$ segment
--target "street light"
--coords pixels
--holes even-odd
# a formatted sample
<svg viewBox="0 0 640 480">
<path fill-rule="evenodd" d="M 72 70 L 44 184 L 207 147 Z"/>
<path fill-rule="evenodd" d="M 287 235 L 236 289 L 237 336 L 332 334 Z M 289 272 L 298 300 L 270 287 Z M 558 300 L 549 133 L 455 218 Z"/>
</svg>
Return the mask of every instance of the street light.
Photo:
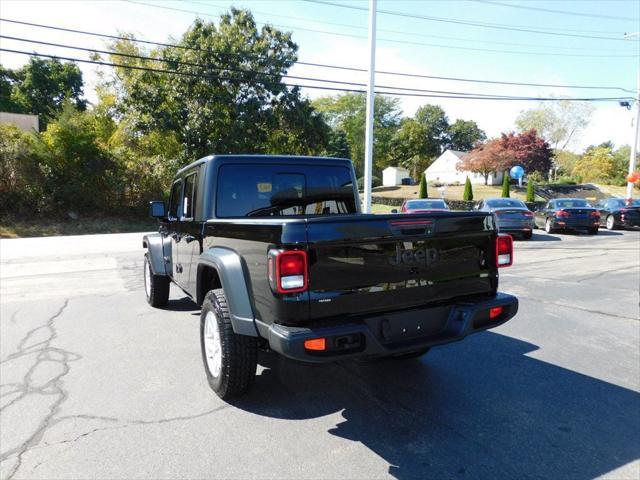
<svg viewBox="0 0 640 480">
<path fill-rule="evenodd" d="M 638 144 L 638 140 L 640 129 L 640 63 L 638 67 L 637 86 L 635 104 L 635 124 L 633 141 L 631 145 L 631 151 L 630 155 L 628 175 L 631 176 L 635 170 L 635 166 Z M 629 181 L 627 184 L 626 197 L 631 202 L 634 183 Z M 626 33 L 623 38 L 627 39 L 640 36 L 640 32 L 636 32 L 634 33 Z M 627 108 L 630 108 L 630 104 L 627 101 Z"/>
</svg>

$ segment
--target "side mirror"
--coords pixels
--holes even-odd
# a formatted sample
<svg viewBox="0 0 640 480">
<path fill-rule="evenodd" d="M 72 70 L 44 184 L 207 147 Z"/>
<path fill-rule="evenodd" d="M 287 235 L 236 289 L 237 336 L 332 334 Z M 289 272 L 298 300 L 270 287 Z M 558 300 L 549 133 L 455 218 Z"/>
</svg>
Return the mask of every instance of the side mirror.
<svg viewBox="0 0 640 480">
<path fill-rule="evenodd" d="M 154 218 L 158 218 L 158 219 L 166 217 L 166 207 L 164 202 L 160 201 L 150 201 L 149 204 L 149 215 Z"/>
<path fill-rule="evenodd" d="M 391 213 L 396 214 L 398 213 L 398 210 L 394 208 L 394 209 L 391 210 Z"/>
</svg>

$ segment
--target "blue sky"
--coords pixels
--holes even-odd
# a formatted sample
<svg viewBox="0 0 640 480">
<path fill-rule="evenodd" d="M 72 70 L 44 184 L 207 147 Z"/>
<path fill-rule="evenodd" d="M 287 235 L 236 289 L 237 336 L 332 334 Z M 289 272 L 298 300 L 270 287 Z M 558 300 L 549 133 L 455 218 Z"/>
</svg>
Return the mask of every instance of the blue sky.
<svg viewBox="0 0 640 480">
<path fill-rule="evenodd" d="M 377 69 L 434 75 L 520 82 L 617 86 L 634 90 L 639 62 L 640 42 L 623 39 L 623 33 L 640 31 L 640 0 L 577 1 L 441 0 L 378 0 L 378 9 L 466 22 L 499 24 L 517 29 L 540 29 L 562 34 L 554 35 L 489 28 L 378 13 Z M 165 7 L 197 11 L 202 18 L 214 19 L 231 5 L 252 9 L 258 22 L 268 22 L 292 33 L 300 48 L 299 57 L 304 61 L 362 67 L 367 67 L 367 11 L 296 0 L 248 0 L 233 2 L 218 0 L 165 1 L 139 0 L 147 5 L 120 0 L 70 1 L 0 0 L 0 17 L 108 33 L 133 32 L 141 38 L 160 41 L 179 36 L 198 14 L 157 7 Z M 492 136 L 513 128 L 513 120 L 522 109 L 536 107 L 535 103 L 413 98 L 403 97 L 401 106 L 408 116 L 423 103 L 437 103 L 444 107 L 452 121 L 458 118 L 473 119 Z M 378 75 L 377 84 L 412 88 L 530 96 L 617 96 L 622 93 L 611 90 L 580 90 L 564 88 L 518 87 L 464 83 L 445 80 L 412 79 Z M 612 102 L 597 105 L 590 126 L 571 146 L 575 150 L 609 139 L 618 144 L 629 143 L 631 136 L 631 113 Z M 1 34 L 100 48 L 104 46 L 103 40 L 3 23 L 0 27 Z M 342 72 L 296 65 L 290 73 L 347 81 L 365 82 L 366 73 Z M 1 47 L 62 55 L 88 57 L 82 53 L 0 39 Z M 25 62 L 26 57 L 0 52 L 0 60 L 5 66 L 15 67 Z M 87 96 L 91 98 L 96 68 L 84 65 L 83 70 L 88 81 Z M 366 8 L 369 2 L 332 0 L 343 5 Z M 316 90 L 306 90 L 312 98 L 323 93 Z M 609 40 L 584 36 L 614 38 Z M 572 12 L 567 14 L 545 10 Z"/>
</svg>

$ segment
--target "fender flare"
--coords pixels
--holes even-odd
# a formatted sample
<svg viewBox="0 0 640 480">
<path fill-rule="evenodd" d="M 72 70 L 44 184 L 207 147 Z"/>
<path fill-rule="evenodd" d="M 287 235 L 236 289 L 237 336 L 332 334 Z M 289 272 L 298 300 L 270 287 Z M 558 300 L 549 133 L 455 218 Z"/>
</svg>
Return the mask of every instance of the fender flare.
<svg viewBox="0 0 640 480">
<path fill-rule="evenodd" d="M 200 270 L 205 266 L 215 269 L 226 297 L 234 333 L 247 336 L 259 337 L 255 322 L 255 317 L 243 266 L 242 259 L 238 253 L 230 249 L 222 247 L 214 247 L 200 254 L 198 262 L 198 282 L 200 282 Z M 201 291 L 199 284 L 196 291 Z"/>
<path fill-rule="evenodd" d="M 162 235 L 158 233 L 154 233 L 143 236 L 143 248 L 148 249 L 149 261 L 154 275 L 167 275 L 165 258 L 163 245 L 165 241 Z"/>
</svg>

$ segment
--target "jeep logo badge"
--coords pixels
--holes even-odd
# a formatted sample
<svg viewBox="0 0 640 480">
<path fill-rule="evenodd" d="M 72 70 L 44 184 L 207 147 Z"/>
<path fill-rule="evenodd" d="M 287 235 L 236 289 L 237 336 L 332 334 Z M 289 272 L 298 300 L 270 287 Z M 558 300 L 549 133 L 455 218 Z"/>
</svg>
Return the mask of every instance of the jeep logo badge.
<svg viewBox="0 0 640 480">
<path fill-rule="evenodd" d="M 439 253 L 437 249 L 433 248 L 426 248 L 426 247 L 414 249 L 405 249 L 401 248 L 400 244 L 396 244 L 396 249 L 395 256 L 389 258 L 388 260 L 391 265 L 396 266 L 406 265 L 411 266 L 419 265 L 428 266 L 438 261 L 439 259 Z"/>
</svg>

